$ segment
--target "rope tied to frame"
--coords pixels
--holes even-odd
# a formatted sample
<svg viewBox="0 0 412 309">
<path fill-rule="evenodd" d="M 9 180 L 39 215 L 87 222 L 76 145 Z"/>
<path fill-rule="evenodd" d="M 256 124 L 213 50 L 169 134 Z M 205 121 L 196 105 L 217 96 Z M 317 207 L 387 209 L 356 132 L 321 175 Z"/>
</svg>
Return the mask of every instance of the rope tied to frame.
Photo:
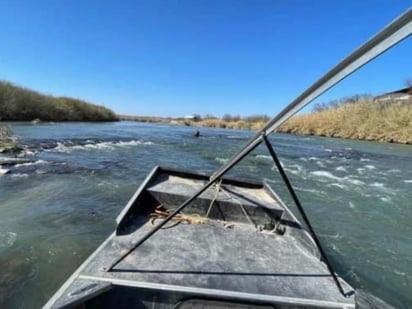
<svg viewBox="0 0 412 309">
<path fill-rule="evenodd" d="M 214 184 L 215 189 L 215 193 L 213 198 L 210 203 L 209 207 L 206 214 L 206 218 L 209 218 L 210 213 L 213 207 L 216 203 L 215 203 L 218 197 L 220 192 L 221 192 L 230 200 L 232 200 L 239 205 L 242 211 L 242 212 L 249 222 L 256 229 L 256 225 L 250 217 L 247 212 L 244 206 L 240 200 L 232 196 L 222 185 L 222 179 L 221 179 Z M 225 226 L 229 228 L 233 227 L 233 223 L 229 223 Z"/>
<path fill-rule="evenodd" d="M 215 193 L 209 205 L 208 209 L 206 213 L 206 218 L 209 218 L 209 216 L 214 204 L 218 197 L 219 193 L 221 189 L 222 179 L 218 180 L 213 186 L 215 189 Z"/>
</svg>

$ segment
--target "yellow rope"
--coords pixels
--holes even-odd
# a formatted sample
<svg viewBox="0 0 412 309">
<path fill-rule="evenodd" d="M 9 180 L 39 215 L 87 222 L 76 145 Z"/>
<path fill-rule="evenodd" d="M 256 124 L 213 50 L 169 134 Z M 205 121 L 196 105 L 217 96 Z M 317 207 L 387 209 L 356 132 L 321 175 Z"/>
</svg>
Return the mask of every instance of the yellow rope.
<svg viewBox="0 0 412 309">
<path fill-rule="evenodd" d="M 235 201 L 240 207 L 243 213 L 251 225 L 253 225 L 256 229 L 256 225 L 250 217 L 247 212 L 244 206 L 240 200 L 234 197 L 223 187 L 221 188 L 223 193 L 227 195 L 226 196 Z"/>
<path fill-rule="evenodd" d="M 207 223 L 207 219 L 197 214 L 188 215 L 181 213 L 179 214 L 178 214 L 172 218 L 172 223 L 163 227 L 162 228 L 162 229 L 166 229 L 174 227 L 183 222 L 185 222 L 188 224 L 203 224 Z M 155 221 L 159 219 L 164 219 L 170 215 L 171 211 L 163 206 L 164 205 L 160 205 L 155 208 L 155 209 L 149 216 L 149 222 L 151 226 L 155 226 Z"/>
<path fill-rule="evenodd" d="M 219 194 L 221 185 L 222 184 L 222 180 L 221 179 L 217 182 L 216 182 L 214 187 L 216 188 L 215 194 L 210 204 L 206 214 L 206 218 L 209 218 L 209 215 L 214 204 Z"/>
<path fill-rule="evenodd" d="M 253 225 L 256 229 L 256 225 L 250 217 L 247 212 L 244 206 L 240 200 L 232 196 L 222 185 L 222 179 L 220 179 L 215 185 L 215 190 L 216 188 L 215 194 L 210 204 L 206 214 L 206 218 L 209 218 L 210 213 L 212 208 L 216 201 L 220 192 L 224 193 L 227 197 L 237 203 L 240 207 L 243 213 L 251 225 Z M 233 222 L 231 226 L 232 228 L 233 226 Z"/>
</svg>

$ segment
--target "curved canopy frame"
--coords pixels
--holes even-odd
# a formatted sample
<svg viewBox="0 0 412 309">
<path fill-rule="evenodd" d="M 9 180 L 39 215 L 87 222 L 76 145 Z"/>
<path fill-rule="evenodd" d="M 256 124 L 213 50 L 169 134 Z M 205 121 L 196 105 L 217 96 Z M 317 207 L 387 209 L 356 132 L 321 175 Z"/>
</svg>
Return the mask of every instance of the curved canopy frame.
<svg viewBox="0 0 412 309">
<path fill-rule="evenodd" d="M 350 296 L 344 292 L 334 271 L 296 195 L 267 137 L 272 133 L 283 123 L 304 107 L 328 90 L 375 58 L 382 54 L 412 34 L 412 7 L 408 10 L 344 59 L 311 86 L 308 88 L 273 118 L 237 153 L 225 164 L 211 176 L 210 180 L 200 189 L 153 229 L 146 234 L 125 254 L 110 265 L 106 271 L 110 271 L 128 255 L 165 225 L 175 216 L 179 213 L 201 194 L 210 187 L 239 162 L 264 141 L 282 177 L 308 228 L 311 235 L 314 239 L 319 251 L 331 274 L 340 292 L 345 296 Z"/>
</svg>

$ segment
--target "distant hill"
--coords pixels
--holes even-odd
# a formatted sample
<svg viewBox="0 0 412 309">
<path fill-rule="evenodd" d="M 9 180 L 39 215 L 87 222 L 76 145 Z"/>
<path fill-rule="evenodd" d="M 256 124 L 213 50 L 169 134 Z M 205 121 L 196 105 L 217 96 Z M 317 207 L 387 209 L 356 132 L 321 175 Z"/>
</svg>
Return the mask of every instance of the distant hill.
<svg viewBox="0 0 412 309">
<path fill-rule="evenodd" d="M 6 81 L 0 81 L 0 120 L 21 121 L 31 121 L 37 119 L 44 121 L 116 121 L 118 119 L 115 113 L 109 109 L 77 99 L 66 97 L 58 97 L 42 94 L 38 92 L 18 86 Z"/>
</svg>

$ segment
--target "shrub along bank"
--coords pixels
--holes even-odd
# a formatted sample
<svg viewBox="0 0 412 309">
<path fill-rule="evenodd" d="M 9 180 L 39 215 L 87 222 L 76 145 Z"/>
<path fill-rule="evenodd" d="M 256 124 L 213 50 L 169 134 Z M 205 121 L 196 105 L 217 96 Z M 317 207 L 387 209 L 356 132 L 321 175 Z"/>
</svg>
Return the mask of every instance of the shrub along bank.
<svg viewBox="0 0 412 309">
<path fill-rule="evenodd" d="M 5 81 L 0 81 L 0 120 L 23 121 L 31 121 L 37 119 L 44 121 L 116 121 L 118 119 L 115 113 L 109 109 L 77 99 L 66 97 L 57 97 L 49 95 L 45 95 L 35 91 L 21 87 Z"/>
</svg>

